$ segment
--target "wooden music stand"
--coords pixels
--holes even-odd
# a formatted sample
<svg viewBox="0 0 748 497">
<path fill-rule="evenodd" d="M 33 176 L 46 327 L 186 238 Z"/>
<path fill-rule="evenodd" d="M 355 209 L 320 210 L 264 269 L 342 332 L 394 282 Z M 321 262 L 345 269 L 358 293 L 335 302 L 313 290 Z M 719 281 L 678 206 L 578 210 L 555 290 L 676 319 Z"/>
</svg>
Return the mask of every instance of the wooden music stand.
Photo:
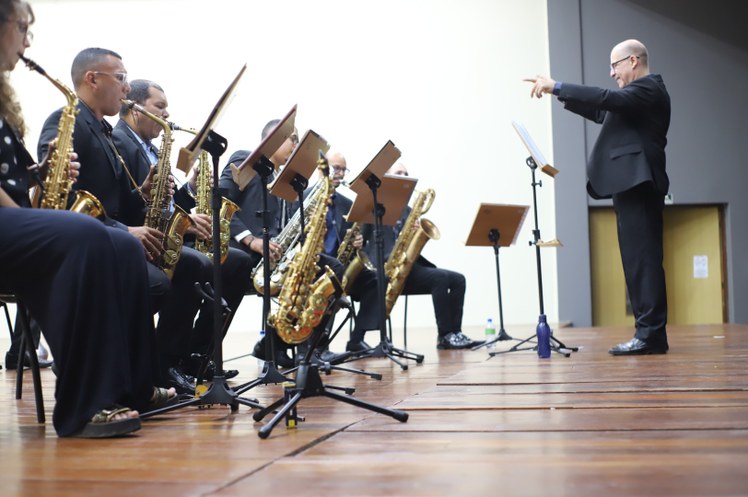
<svg viewBox="0 0 748 497">
<path fill-rule="evenodd" d="M 413 360 L 420 364 L 425 356 L 393 347 L 386 337 L 386 283 L 384 271 L 384 242 L 382 234 L 382 225 L 395 225 L 408 202 L 417 181 L 413 178 L 384 174 L 400 156 L 400 152 L 390 140 L 385 145 L 369 164 L 356 178 L 351 184 L 351 189 L 358 194 L 346 218 L 350 222 L 373 223 L 376 254 L 375 261 L 377 277 L 378 312 L 380 335 L 380 342 L 377 346 L 357 354 L 358 357 L 386 357 L 396 363 L 404 370 L 408 370 L 408 365 L 397 360 L 396 357 Z M 371 196 L 366 194 L 366 189 L 371 190 Z"/>
<path fill-rule="evenodd" d="M 203 143 L 209 135 L 224 109 L 229 99 L 246 69 L 246 62 L 232 81 L 222 95 L 210 113 L 206 121 L 190 143 L 185 147 L 181 148 L 178 155 L 177 168 L 187 174 L 192 166 L 199 152 L 203 147 Z"/>
<path fill-rule="evenodd" d="M 490 246 L 494 248 L 498 294 L 500 328 L 496 338 L 472 348 L 476 350 L 502 340 L 509 340 L 513 338 L 505 332 L 504 328 L 502 295 L 500 269 L 499 252 L 499 246 L 509 246 L 515 243 L 520 229 L 529 210 L 529 206 L 481 203 L 466 242 L 466 246 Z"/>
<path fill-rule="evenodd" d="M 238 166 L 231 164 L 232 177 L 234 181 L 239 187 L 239 189 L 243 191 L 256 173 L 258 164 L 267 163 L 269 159 L 282 144 L 293 134 L 295 127 L 295 120 L 297 105 L 294 105 L 289 111 L 271 131 L 267 134 L 258 147 Z"/>
</svg>

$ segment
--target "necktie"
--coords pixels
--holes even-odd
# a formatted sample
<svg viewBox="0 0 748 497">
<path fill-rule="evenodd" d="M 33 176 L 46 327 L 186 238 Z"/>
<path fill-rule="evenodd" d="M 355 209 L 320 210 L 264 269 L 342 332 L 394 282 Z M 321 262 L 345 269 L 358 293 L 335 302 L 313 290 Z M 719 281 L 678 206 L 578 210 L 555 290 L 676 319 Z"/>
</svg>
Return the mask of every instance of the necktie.
<svg viewBox="0 0 748 497">
<path fill-rule="evenodd" d="M 336 194 L 333 194 L 331 198 L 331 203 L 328 208 L 326 219 L 326 226 L 327 230 L 324 242 L 324 247 L 325 253 L 334 257 L 336 254 L 338 246 L 338 240 L 334 212 Z"/>
</svg>

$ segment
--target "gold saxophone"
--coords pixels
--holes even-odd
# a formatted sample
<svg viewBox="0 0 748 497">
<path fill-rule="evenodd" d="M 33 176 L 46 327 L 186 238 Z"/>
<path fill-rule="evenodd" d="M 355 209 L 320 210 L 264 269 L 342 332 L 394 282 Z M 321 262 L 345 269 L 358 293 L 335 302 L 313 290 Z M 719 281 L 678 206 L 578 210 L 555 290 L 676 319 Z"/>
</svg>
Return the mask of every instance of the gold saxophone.
<svg viewBox="0 0 748 497">
<path fill-rule="evenodd" d="M 270 279 L 270 295 L 275 296 L 279 294 L 291 261 L 299 249 L 297 245 L 301 235 L 300 210 L 297 210 L 276 238 L 275 242 L 279 245 L 282 255 L 277 262 L 270 261 L 271 274 Z M 311 212 L 318 204 L 324 193 L 324 181 L 319 181 L 312 188 L 304 200 L 304 206 L 305 212 Z M 252 274 L 253 284 L 259 294 L 264 294 L 264 270 L 263 259 L 260 259 Z"/>
<path fill-rule="evenodd" d="M 268 323 L 276 329 L 280 338 L 287 344 L 299 344 L 308 339 L 316 326 L 320 323 L 332 296 L 341 288 L 331 268 L 326 267 L 324 273 L 316 281 L 318 254 L 324 250 L 324 240 L 326 232 L 325 220 L 331 196 L 334 192 L 333 180 L 329 177 L 327 161 L 321 153 L 317 166 L 324 173 L 321 200 L 315 205 L 305 228 L 305 239 L 300 249 L 295 255 L 289 266 L 283 285 L 278 298 L 279 304 L 278 310 L 268 318 Z"/>
<path fill-rule="evenodd" d="M 169 160 L 173 139 L 171 135 L 171 127 L 168 122 L 151 113 L 136 103 L 130 100 L 122 99 L 123 103 L 131 109 L 135 109 L 161 126 L 164 134 L 159 153 L 151 190 L 151 198 L 148 204 L 144 226 L 159 230 L 164 236 L 164 251 L 154 262 L 171 279 L 180 256 L 185 232 L 194 224 L 186 212 L 178 206 L 174 205 L 174 212 L 171 211 L 172 203 L 169 193 L 170 185 L 170 164 Z"/>
<path fill-rule="evenodd" d="M 424 192 L 418 192 L 413 208 L 405 221 L 391 253 L 383 268 L 388 281 L 385 298 L 386 310 L 386 315 L 389 316 L 392 309 L 403 288 L 412 267 L 426 243 L 431 239 L 438 240 L 440 236 L 440 232 L 433 222 L 421 216 L 430 209 L 436 194 L 433 189 L 428 189 Z"/>
<path fill-rule="evenodd" d="M 33 61 L 19 54 L 20 58 L 30 70 L 34 70 L 46 78 L 66 96 L 67 104 L 63 109 L 58 125 L 58 129 L 55 146 L 49 164 L 49 168 L 44 182 L 41 202 L 37 199 L 32 203 L 42 208 L 60 210 L 67 209 L 69 194 L 72 188 L 73 182 L 69 177 L 70 163 L 70 154 L 73 150 L 72 146 L 78 99 L 77 95 L 60 81 L 49 76 L 46 71 Z M 83 213 L 103 220 L 106 214 L 101 202 L 92 194 L 84 190 L 78 190 L 73 204 L 70 208 L 71 211 Z"/>
<path fill-rule="evenodd" d="M 374 270 L 373 266 L 367 254 L 362 250 L 353 248 L 353 239 L 361 233 L 361 226 L 359 222 L 355 222 L 347 231 L 338 249 L 337 258 L 345 267 L 345 271 L 342 277 L 341 284 L 345 293 L 348 294 L 353 283 L 364 268 Z"/>
</svg>

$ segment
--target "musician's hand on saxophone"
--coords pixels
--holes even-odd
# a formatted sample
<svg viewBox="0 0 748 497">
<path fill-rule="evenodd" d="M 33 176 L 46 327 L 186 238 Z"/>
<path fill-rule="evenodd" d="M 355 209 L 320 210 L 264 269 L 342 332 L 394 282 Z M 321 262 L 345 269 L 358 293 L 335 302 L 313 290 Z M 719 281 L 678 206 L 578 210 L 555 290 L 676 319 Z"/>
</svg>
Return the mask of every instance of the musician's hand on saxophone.
<svg viewBox="0 0 748 497">
<path fill-rule="evenodd" d="M 252 250 L 262 255 L 263 253 L 264 242 L 262 238 L 256 237 L 253 235 L 249 235 L 242 239 L 242 243 L 244 244 Z M 280 245 L 271 239 L 269 245 L 269 257 L 272 262 L 277 262 L 280 258 L 282 254 L 282 249 Z"/>
<path fill-rule="evenodd" d="M 147 176 L 141 185 L 140 189 L 146 201 L 151 201 L 151 191 L 153 186 L 156 182 L 157 174 L 159 174 L 155 172 L 155 167 L 152 165 Z M 169 173 L 169 184 L 168 195 L 173 197 L 175 190 L 174 191 L 175 185 L 174 177 Z"/>
<path fill-rule="evenodd" d="M 50 160 L 56 144 L 56 140 L 53 140 L 50 144 L 47 152 L 40 164 L 33 164 L 27 168 L 33 180 L 31 186 L 34 186 L 39 181 L 44 181 L 50 166 Z M 80 164 L 77 160 L 78 156 L 76 152 L 69 152 L 69 163 L 68 176 L 72 183 L 76 182 L 79 175 Z"/>
<path fill-rule="evenodd" d="M 128 227 L 129 233 L 139 240 L 143 246 L 147 260 L 152 261 L 163 253 L 164 249 L 163 243 L 164 237 L 163 233 L 153 228 L 142 226 L 135 227 Z"/>
<path fill-rule="evenodd" d="M 195 235 L 195 236 L 204 240 L 210 240 L 212 236 L 212 222 L 211 217 L 206 214 L 193 213 L 188 216 L 193 221 L 194 225 L 188 228 L 186 232 Z"/>
<path fill-rule="evenodd" d="M 358 250 L 362 249 L 364 244 L 364 240 L 362 235 L 360 231 L 354 236 L 354 237 L 352 241 L 352 245 L 354 249 Z"/>
</svg>

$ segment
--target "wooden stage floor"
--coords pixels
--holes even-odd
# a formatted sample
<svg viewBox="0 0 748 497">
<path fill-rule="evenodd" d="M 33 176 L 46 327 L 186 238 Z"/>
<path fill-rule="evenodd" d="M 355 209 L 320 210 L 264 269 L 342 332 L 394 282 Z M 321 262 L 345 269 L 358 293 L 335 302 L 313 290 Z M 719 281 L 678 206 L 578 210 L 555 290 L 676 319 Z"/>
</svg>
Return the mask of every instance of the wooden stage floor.
<svg viewBox="0 0 748 497">
<path fill-rule="evenodd" d="M 436 351 L 434 330 L 410 329 L 410 349 L 425 354 L 425 362 L 403 371 L 388 359 L 369 359 L 349 364 L 384 375 L 381 381 L 338 371 L 323 378 L 328 384 L 355 387 L 357 398 L 409 412 L 407 423 L 323 397 L 303 399 L 298 412 L 307 419 L 293 430 L 280 423 L 266 440 L 259 439 L 251 409 L 242 406 L 234 415 L 224 406 L 182 409 L 144 422 L 144 428 L 132 437 L 110 440 L 57 439 L 51 426 L 54 380 L 51 370 L 42 371 L 48 421 L 45 426 L 36 424 L 31 377 L 27 374 L 23 401 L 13 399 L 15 372 L 0 371 L 0 468 L 0 496 L 219 496 L 510 496 L 748 496 L 748 325 L 670 326 L 670 353 L 664 356 L 612 357 L 606 353 L 610 345 L 629 339 L 631 328 L 561 328 L 554 335 L 568 345 L 579 345 L 582 349 L 567 358 L 557 354 L 542 361 L 531 350 L 488 358 L 487 351 Z M 255 338 L 248 333 L 228 334 L 225 356 L 234 357 L 251 349 Z M 235 385 L 256 377 L 257 361 L 249 356 L 225 364 L 242 372 Z M 245 393 L 266 405 L 281 394 L 281 386 L 262 386 Z M 531 326 L 507 329 L 514 336 L 527 337 Z M 0 344 L 7 351 L 7 332 Z M 344 341 L 339 340 L 332 348 L 339 351 Z M 476 338 L 481 330 L 465 330 Z"/>
</svg>

